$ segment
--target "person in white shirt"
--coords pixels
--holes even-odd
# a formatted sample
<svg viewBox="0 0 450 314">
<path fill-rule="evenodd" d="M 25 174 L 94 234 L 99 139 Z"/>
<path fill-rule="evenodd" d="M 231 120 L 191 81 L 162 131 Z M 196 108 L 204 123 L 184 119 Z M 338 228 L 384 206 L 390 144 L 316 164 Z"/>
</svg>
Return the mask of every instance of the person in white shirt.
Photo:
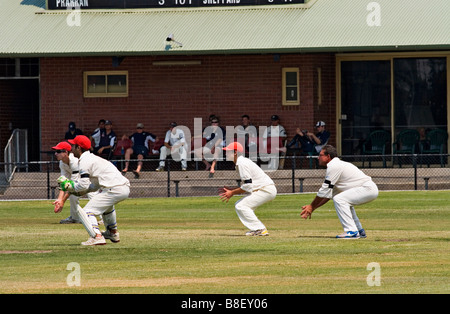
<svg viewBox="0 0 450 314">
<path fill-rule="evenodd" d="M 255 214 L 256 208 L 274 199 L 277 194 L 277 190 L 273 181 L 258 165 L 248 158 L 244 157 L 244 148 L 239 142 L 234 142 L 222 149 L 227 151 L 227 160 L 232 159 L 236 165 L 236 169 L 239 174 L 242 183 L 240 187 L 233 189 L 225 187 L 221 189 L 219 194 L 222 201 L 228 202 L 231 196 L 246 193 L 246 192 L 251 194 L 244 197 L 235 203 L 236 212 L 240 220 L 249 230 L 246 234 L 248 236 L 268 236 L 269 234 L 266 227 L 258 218 Z"/>
<path fill-rule="evenodd" d="M 378 189 L 376 185 L 369 176 L 366 175 L 354 165 L 348 162 L 343 161 L 338 158 L 336 149 L 330 145 L 325 145 L 319 154 L 319 166 L 327 166 L 325 180 L 311 204 L 302 206 L 301 217 L 305 219 L 311 218 L 312 212 L 332 199 L 338 216 L 345 233 L 335 236 L 338 238 L 365 238 L 366 234 L 355 212 L 354 205 L 360 205 L 375 200 L 378 196 Z"/>
<path fill-rule="evenodd" d="M 166 133 L 164 142 L 164 146 L 161 147 L 160 154 L 160 161 L 159 166 L 155 171 L 163 171 L 165 166 L 165 161 L 168 154 L 172 154 L 174 160 L 181 159 L 182 170 L 185 171 L 187 170 L 187 160 L 186 141 L 184 131 L 178 128 L 177 127 L 177 123 L 173 121 L 170 125 L 170 129 Z"/>
<path fill-rule="evenodd" d="M 78 158 L 75 158 L 71 151 L 71 145 L 67 142 L 61 142 L 52 148 L 55 152 L 56 159 L 59 161 L 59 167 L 61 172 L 61 176 L 64 176 L 73 180 L 77 180 L 79 175 L 78 162 Z M 70 216 L 60 221 L 61 224 L 80 223 L 78 216 L 77 207 L 79 207 L 79 197 L 75 195 L 71 195 L 70 193 L 60 190 L 58 197 L 52 204 L 54 205 L 54 213 L 60 213 L 63 209 L 65 203 L 69 198 L 70 206 Z"/>
<path fill-rule="evenodd" d="M 72 151 L 75 157 L 79 158 L 79 164 L 80 178 L 76 181 L 70 181 L 63 177 L 59 177 L 58 181 L 61 185 L 62 189 L 74 193 L 80 194 L 97 190 L 101 191 L 92 197 L 79 214 L 80 219 L 83 225 L 91 237 L 86 242 L 82 242 L 82 245 L 102 245 L 106 244 L 105 237 L 115 243 L 120 242 L 119 234 L 117 230 L 116 214 L 114 205 L 128 198 L 130 191 L 130 183 L 111 162 L 93 154 L 89 151 L 91 144 L 90 140 L 86 136 L 80 135 L 69 141 L 72 145 Z M 102 215 L 107 232 L 101 233 L 98 226 L 96 215 Z"/>
<path fill-rule="evenodd" d="M 286 152 L 284 146 L 283 148 L 282 142 L 287 136 L 286 130 L 283 126 L 279 124 L 280 119 L 278 115 L 271 115 L 271 125 L 264 130 L 262 138 L 263 138 L 263 149 L 268 153 L 271 158 L 267 159 L 269 160 L 268 169 L 273 170 L 278 169 L 279 161 L 279 155 L 280 151 Z"/>
</svg>

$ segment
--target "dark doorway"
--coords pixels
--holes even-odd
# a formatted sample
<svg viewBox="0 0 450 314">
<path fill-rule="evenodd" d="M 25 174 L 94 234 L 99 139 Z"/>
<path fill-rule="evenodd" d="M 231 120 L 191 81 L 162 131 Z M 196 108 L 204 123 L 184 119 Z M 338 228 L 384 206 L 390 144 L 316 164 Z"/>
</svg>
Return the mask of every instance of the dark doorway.
<svg viewBox="0 0 450 314">
<path fill-rule="evenodd" d="M 14 129 L 28 129 L 28 157 L 29 161 L 36 161 L 40 160 L 40 136 L 39 132 L 40 128 L 39 79 L 35 78 L 13 78 L 9 79 L 0 79 L 0 142 L 1 146 L 0 155 L 0 161 L 4 161 L 4 149 Z"/>
</svg>

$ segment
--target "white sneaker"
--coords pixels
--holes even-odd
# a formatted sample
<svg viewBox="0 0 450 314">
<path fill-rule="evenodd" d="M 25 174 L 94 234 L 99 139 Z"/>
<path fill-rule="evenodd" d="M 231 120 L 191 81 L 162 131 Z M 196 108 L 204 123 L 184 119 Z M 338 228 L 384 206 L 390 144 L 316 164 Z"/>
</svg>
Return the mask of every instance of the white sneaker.
<svg viewBox="0 0 450 314">
<path fill-rule="evenodd" d="M 245 233 L 246 236 L 269 236 L 269 234 L 267 230 L 268 229 L 260 229 L 256 230 L 252 230 Z"/>
<path fill-rule="evenodd" d="M 85 242 L 80 243 L 85 246 L 103 245 L 107 244 L 106 243 L 105 239 L 102 235 L 102 237 L 89 237 L 89 239 Z"/>
<path fill-rule="evenodd" d="M 345 232 L 336 236 L 336 238 L 343 239 L 359 239 L 360 237 L 359 232 L 357 231 L 347 231 L 349 232 Z"/>
</svg>

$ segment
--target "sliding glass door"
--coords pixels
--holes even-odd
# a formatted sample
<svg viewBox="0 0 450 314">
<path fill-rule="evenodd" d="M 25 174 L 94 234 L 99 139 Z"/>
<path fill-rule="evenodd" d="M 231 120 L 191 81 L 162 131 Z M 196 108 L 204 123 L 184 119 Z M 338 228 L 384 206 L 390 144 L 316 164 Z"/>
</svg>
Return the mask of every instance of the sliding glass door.
<svg viewBox="0 0 450 314">
<path fill-rule="evenodd" d="M 385 130 L 391 134 L 391 141 L 396 139 L 399 132 L 406 129 L 413 129 L 418 131 L 423 135 L 434 129 L 442 129 L 447 131 L 447 85 L 447 57 L 398 58 L 394 57 L 381 60 L 340 60 L 340 110 L 338 114 L 340 125 L 341 155 L 357 155 L 362 154 L 362 145 L 368 138 L 371 132 L 378 130 Z M 392 143 L 386 146 L 386 153 L 390 153 L 392 149 Z"/>
<path fill-rule="evenodd" d="M 341 112 L 340 116 L 342 140 L 342 155 L 358 155 L 362 153 L 362 144 L 368 137 L 370 133 L 376 130 L 383 129 L 390 132 L 391 126 L 391 94 L 390 61 L 346 61 L 341 63 Z"/>
</svg>

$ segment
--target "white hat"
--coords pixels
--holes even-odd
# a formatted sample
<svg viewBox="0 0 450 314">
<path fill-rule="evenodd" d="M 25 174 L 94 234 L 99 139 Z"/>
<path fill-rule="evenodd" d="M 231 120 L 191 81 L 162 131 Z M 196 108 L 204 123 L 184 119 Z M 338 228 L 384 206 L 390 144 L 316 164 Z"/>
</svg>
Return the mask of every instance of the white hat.
<svg viewBox="0 0 450 314">
<path fill-rule="evenodd" d="M 316 123 L 316 127 L 325 126 L 326 125 L 324 121 L 319 121 Z"/>
</svg>

